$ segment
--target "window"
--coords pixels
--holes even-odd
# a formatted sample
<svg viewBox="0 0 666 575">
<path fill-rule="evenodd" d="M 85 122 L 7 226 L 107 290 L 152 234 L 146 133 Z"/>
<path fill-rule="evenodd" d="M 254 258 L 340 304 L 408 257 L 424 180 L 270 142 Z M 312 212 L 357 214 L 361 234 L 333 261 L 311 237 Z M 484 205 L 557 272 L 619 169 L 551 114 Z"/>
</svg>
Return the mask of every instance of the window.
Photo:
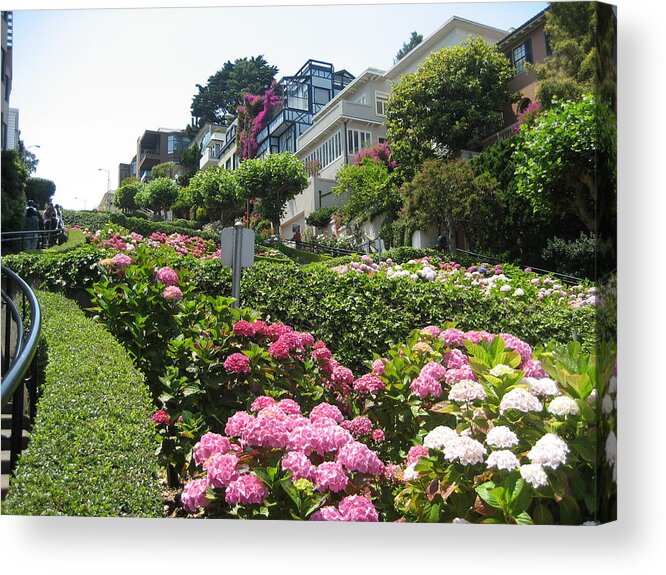
<svg viewBox="0 0 666 575">
<path fill-rule="evenodd" d="M 315 151 L 307 156 L 304 161 L 307 163 L 313 162 L 317 162 L 321 170 L 342 156 L 341 134 L 339 131 L 325 142 L 315 149 Z"/>
<path fill-rule="evenodd" d="M 386 116 L 386 104 L 388 99 L 388 95 L 384 93 L 380 92 L 376 92 L 375 95 L 376 110 L 376 114 L 380 116 Z"/>
<path fill-rule="evenodd" d="M 363 92 L 355 101 L 355 103 L 366 105 L 367 103 L 367 96 L 365 92 Z"/>
<path fill-rule="evenodd" d="M 521 73 L 524 71 L 526 62 L 532 62 L 531 40 L 529 39 L 523 43 L 516 47 L 511 51 L 510 58 L 516 75 Z"/>
<path fill-rule="evenodd" d="M 370 132 L 366 132 L 354 130 L 349 130 L 347 134 L 347 146 L 349 155 L 352 156 L 356 155 L 360 150 L 369 146 L 372 144 L 372 137 Z"/>
<path fill-rule="evenodd" d="M 167 138 L 167 154 L 175 154 L 179 153 L 185 149 L 190 142 L 189 138 L 183 136 L 179 136 L 169 135 Z"/>
</svg>

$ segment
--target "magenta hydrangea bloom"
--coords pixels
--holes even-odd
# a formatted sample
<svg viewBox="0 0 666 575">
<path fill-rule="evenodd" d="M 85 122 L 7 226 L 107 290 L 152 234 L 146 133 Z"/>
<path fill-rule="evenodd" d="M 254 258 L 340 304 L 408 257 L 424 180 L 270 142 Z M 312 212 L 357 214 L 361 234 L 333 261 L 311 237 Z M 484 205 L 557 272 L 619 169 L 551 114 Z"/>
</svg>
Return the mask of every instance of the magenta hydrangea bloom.
<svg viewBox="0 0 666 575">
<path fill-rule="evenodd" d="M 352 495 L 342 499 L 338 507 L 341 515 L 344 521 L 365 522 L 378 522 L 378 514 L 371 500 L 363 496 Z"/>
<path fill-rule="evenodd" d="M 292 475 L 292 480 L 297 480 L 302 478 L 310 480 L 314 479 L 314 476 L 316 468 L 305 454 L 301 452 L 290 452 L 282 458 L 281 465 L 283 470 L 291 471 Z"/>
<path fill-rule="evenodd" d="M 348 484 L 349 479 L 344 470 L 343 466 L 337 462 L 324 462 L 317 467 L 314 473 L 315 486 L 318 491 L 328 491 L 337 492 L 344 491 Z"/>
<path fill-rule="evenodd" d="M 447 369 L 458 369 L 469 366 L 469 361 L 467 357 L 461 350 L 457 349 L 453 349 L 452 351 L 445 354 L 444 359 L 444 364 Z"/>
<path fill-rule="evenodd" d="M 301 411 L 299 404 L 295 401 L 291 399 L 286 398 L 281 400 L 277 403 L 277 407 L 283 412 L 288 415 L 300 415 Z"/>
<path fill-rule="evenodd" d="M 378 442 L 383 442 L 385 439 L 385 434 L 383 430 L 379 428 L 377 428 L 371 431 L 371 439 L 375 442 L 380 443 Z"/>
<path fill-rule="evenodd" d="M 319 435 L 318 430 L 308 423 L 308 424 L 298 426 L 289 433 L 288 440 L 288 449 L 295 451 L 299 451 L 309 455 L 312 452 L 317 448 L 319 441 Z"/>
<path fill-rule="evenodd" d="M 229 373 L 250 373 L 250 359 L 242 353 L 234 353 L 227 358 L 224 362 L 224 366 L 225 370 Z"/>
<path fill-rule="evenodd" d="M 442 365 L 438 363 L 434 362 L 430 362 L 423 366 L 420 372 L 420 376 L 427 376 L 432 378 L 436 380 L 440 380 L 444 378 L 446 373 L 446 368 Z"/>
<path fill-rule="evenodd" d="M 478 344 L 484 341 L 488 342 L 492 342 L 495 336 L 484 330 L 479 331 L 469 331 L 465 332 L 464 339 L 473 343 Z"/>
<path fill-rule="evenodd" d="M 343 521 L 342 516 L 339 511 L 335 506 L 325 506 L 311 514 L 309 521 Z"/>
<path fill-rule="evenodd" d="M 256 420 L 255 418 L 248 413 L 239 411 L 230 417 L 227 421 L 225 428 L 225 433 L 231 437 L 240 437 L 246 427 Z"/>
<path fill-rule="evenodd" d="M 260 504 L 268 495 L 268 490 L 262 481 L 254 475 L 247 474 L 240 476 L 235 480 L 228 484 L 225 494 L 225 501 L 230 505 L 234 505 L 239 504 L 243 505 L 252 504 Z"/>
<path fill-rule="evenodd" d="M 348 430 L 352 435 L 356 436 L 369 435 L 372 431 L 372 422 L 368 418 L 363 416 L 359 416 L 350 421 L 342 421 L 341 426 Z"/>
<path fill-rule="evenodd" d="M 311 358 L 316 361 L 324 362 L 330 360 L 332 357 L 332 353 L 325 347 L 320 347 L 314 349 L 311 354 Z"/>
<path fill-rule="evenodd" d="M 219 453 L 222 454 L 227 453 L 230 449 L 230 440 L 226 437 L 215 433 L 209 432 L 204 434 L 194 447 L 193 452 L 194 459 L 196 464 L 203 467 L 205 466 L 205 462 L 212 456 Z"/>
<path fill-rule="evenodd" d="M 380 359 L 375 360 L 372 365 L 372 373 L 378 376 L 380 376 L 384 374 L 385 368 L 385 361 L 387 361 L 383 358 L 378 358 Z"/>
<path fill-rule="evenodd" d="M 410 386 L 410 390 L 422 399 L 425 399 L 429 397 L 440 397 L 442 394 L 442 387 L 440 382 L 428 375 L 420 375 L 414 379 Z"/>
<path fill-rule="evenodd" d="M 327 417 L 333 419 L 337 423 L 342 422 L 344 418 L 338 407 L 325 402 L 319 404 L 312 409 L 310 415 L 310 420 L 314 422 L 323 417 Z"/>
<path fill-rule="evenodd" d="M 168 413 L 165 409 L 160 409 L 152 415 L 151 420 L 157 425 L 167 425 L 170 423 L 170 419 Z"/>
<path fill-rule="evenodd" d="M 338 452 L 337 457 L 337 461 L 343 465 L 348 471 L 355 471 L 366 474 L 379 475 L 383 473 L 384 469 L 384 465 L 375 452 L 364 444 L 356 441 L 352 441 L 341 447 Z"/>
<path fill-rule="evenodd" d="M 237 471 L 237 466 L 239 462 L 238 456 L 233 452 L 227 453 L 218 453 L 212 456 L 207 462 L 206 468 L 209 485 L 215 488 L 222 488 L 227 487 L 229 483 L 237 479 L 239 475 Z"/>
<path fill-rule="evenodd" d="M 181 494 L 181 502 L 185 511 L 192 513 L 196 511 L 200 508 L 208 505 L 209 501 L 205 496 L 205 493 L 208 486 L 207 478 L 202 478 L 190 481 L 185 485 Z"/>
<path fill-rule="evenodd" d="M 132 258 L 124 254 L 119 253 L 112 257 L 108 262 L 115 267 L 122 268 L 127 267 L 133 263 Z"/>
<path fill-rule="evenodd" d="M 510 334 L 502 333 L 500 335 L 507 349 L 514 351 L 520 355 L 523 363 L 532 359 L 533 352 L 529 344 Z"/>
<path fill-rule="evenodd" d="M 385 388 L 385 383 L 376 375 L 372 373 L 368 373 L 355 380 L 353 386 L 354 391 L 362 393 L 372 393 L 384 390 Z"/>
<path fill-rule="evenodd" d="M 421 333 L 426 334 L 428 334 L 434 337 L 438 337 L 440 335 L 441 331 L 437 326 L 430 325 L 425 327 L 421 329 Z"/>
<path fill-rule="evenodd" d="M 547 374 L 539 361 L 534 359 L 530 359 L 522 364 L 521 368 L 525 373 L 525 377 L 531 377 L 537 379 L 547 378 Z"/>
<path fill-rule="evenodd" d="M 411 447 L 407 455 L 407 464 L 411 465 L 417 462 L 420 458 L 424 457 L 428 457 L 429 453 L 429 449 L 422 445 L 416 445 Z"/>
<path fill-rule="evenodd" d="M 438 337 L 445 342 L 446 347 L 462 347 L 465 337 L 465 333 L 459 329 L 453 328 L 448 328 L 440 333 Z"/>
<path fill-rule="evenodd" d="M 288 432 L 284 424 L 280 421 L 271 417 L 262 417 L 254 420 L 245 427 L 242 432 L 242 438 L 245 443 L 253 446 L 282 449 L 286 447 L 288 442 Z"/>
<path fill-rule="evenodd" d="M 255 337 L 256 336 L 268 336 L 269 332 L 269 326 L 264 321 L 258 320 L 252 323 Z"/>
<path fill-rule="evenodd" d="M 173 286 L 168 286 L 163 290 L 162 294 L 165 299 L 169 301 L 181 301 L 183 298 L 183 294 L 180 288 Z"/>
<path fill-rule="evenodd" d="M 240 320 L 234 324 L 233 329 L 233 334 L 246 337 L 252 337 L 255 333 L 255 328 L 252 323 L 245 320 Z"/>
<path fill-rule="evenodd" d="M 455 369 L 448 369 L 445 378 L 446 383 L 453 385 L 454 384 L 465 379 L 475 381 L 477 379 L 472 370 L 470 366 L 466 366 L 461 368 Z"/>
<path fill-rule="evenodd" d="M 315 432 L 315 439 L 314 448 L 315 452 L 321 455 L 339 450 L 343 446 L 351 442 L 352 438 L 350 432 L 341 427 L 328 418 L 322 418 L 311 424 Z M 327 424 L 329 420 L 332 424 Z"/>
<path fill-rule="evenodd" d="M 178 274 L 171 268 L 167 266 L 157 269 L 156 275 L 156 279 L 160 282 L 166 286 L 175 286 L 178 284 L 179 280 Z"/>
<path fill-rule="evenodd" d="M 315 343 L 315 339 L 314 338 L 310 333 L 306 332 L 301 332 L 303 333 L 299 333 L 299 335 L 301 342 L 302 346 L 306 347 L 310 347 L 311 346 Z"/>
<path fill-rule="evenodd" d="M 291 327 L 281 323 L 275 323 L 267 327 L 266 334 L 269 338 L 275 341 L 279 339 L 281 335 L 295 331 Z"/>
<path fill-rule="evenodd" d="M 276 400 L 272 397 L 268 396 L 258 396 L 253 402 L 251 406 L 251 411 L 256 412 L 260 411 L 265 408 L 276 404 Z"/>
<path fill-rule="evenodd" d="M 269 354 L 276 359 L 287 359 L 290 355 L 290 347 L 282 338 L 278 338 L 275 342 L 271 343 L 268 350 Z"/>
</svg>

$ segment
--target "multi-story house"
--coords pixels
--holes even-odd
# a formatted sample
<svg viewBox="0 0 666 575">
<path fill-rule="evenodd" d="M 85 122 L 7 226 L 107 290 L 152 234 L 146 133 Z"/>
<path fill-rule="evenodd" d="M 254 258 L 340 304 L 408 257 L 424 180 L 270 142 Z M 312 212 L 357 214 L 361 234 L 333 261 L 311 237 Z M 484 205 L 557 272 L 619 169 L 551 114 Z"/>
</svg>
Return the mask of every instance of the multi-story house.
<svg viewBox="0 0 666 575">
<path fill-rule="evenodd" d="M 196 147 L 199 151 L 201 155 L 199 165 L 199 169 L 204 169 L 208 167 L 218 165 L 218 157 L 222 149 L 226 142 L 226 127 L 218 124 L 207 123 L 199 130 L 189 145 L 191 147 Z"/>
<path fill-rule="evenodd" d="M 1 146 L 2 150 L 8 149 L 9 129 L 9 118 L 10 112 L 9 103 L 12 84 L 12 61 L 13 39 L 13 12 L 9 11 L 2 11 L 0 16 L 1 26 L 1 85 L 2 92 L 1 99 Z"/>
<path fill-rule="evenodd" d="M 332 64 L 316 60 L 309 59 L 294 76 L 284 76 L 279 83 L 283 100 L 281 109 L 258 134 L 256 138 L 258 147 L 255 157 L 260 158 L 270 153 L 297 152 L 297 138 L 311 126 L 313 117 L 355 78 L 345 70 L 336 71 Z M 233 170 L 238 166 L 239 158 L 236 144 L 237 138 L 238 121 L 234 120 L 227 130 L 225 136 L 225 141 L 219 153 L 218 161 L 220 166 Z"/>
<path fill-rule="evenodd" d="M 160 128 L 156 130 L 147 130 L 137 139 L 137 151 L 136 155 L 129 164 L 119 164 L 119 182 L 128 177 L 135 177 L 142 181 L 150 181 L 152 168 L 159 163 L 172 162 L 178 163 L 182 152 L 189 146 L 190 140 L 182 130 Z"/>
<path fill-rule="evenodd" d="M 295 226 L 305 229 L 305 218 L 313 211 L 321 207 L 340 204 L 345 199 L 331 194 L 337 172 L 342 166 L 351 162 L 361 149 L 384 142 L 386 138 L 386 103 L 394 85 L 403 75 L 413 72 L 425 58 L 433 52 L 443 48 L 459 44 L 470 36 L 479 36 L 491 45 L 495 44 L 507 35 L 506 31 L 480 24 L 454 16 L 418 45 L 387 71 L 370 68 L 349 84 L 314 116 L 311 127 L 298 137 L 296 154 L 310 166 L 317 166 L 319 170 L 312 175 L 308 188 L 287 204 L 286 213 L 281 222 L 281 235 L 287 238 Z M 380 218 L 365 227 L 364 232 L 369 239 L 376 239 L 381 223 Z M 430 241 L 428 237 L 419 235 L 414 240 L 419 246 Z"/>
</svg>

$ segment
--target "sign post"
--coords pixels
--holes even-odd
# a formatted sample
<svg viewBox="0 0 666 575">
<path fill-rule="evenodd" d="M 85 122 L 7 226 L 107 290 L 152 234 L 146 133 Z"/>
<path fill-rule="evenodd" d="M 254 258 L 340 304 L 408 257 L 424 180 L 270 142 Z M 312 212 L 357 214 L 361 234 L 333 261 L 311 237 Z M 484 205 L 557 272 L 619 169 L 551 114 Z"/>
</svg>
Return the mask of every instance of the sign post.
<svg viewBox="0 0 666 575">
<path fill-rule="evenodd" d="M 233 227 L 228 227 L 223 229 L 221 235 L 221 264 L 232 267 L 232 296 L 234 300 L 232 307 L 238 309 L 240 306 L 240 289 L 241 271 L 243 267 L 252 267 L 254 260 L 254 246 L 255 234 L 253 230 L 243 227 L 242 222 L 236 222 Z"/>
</svg>

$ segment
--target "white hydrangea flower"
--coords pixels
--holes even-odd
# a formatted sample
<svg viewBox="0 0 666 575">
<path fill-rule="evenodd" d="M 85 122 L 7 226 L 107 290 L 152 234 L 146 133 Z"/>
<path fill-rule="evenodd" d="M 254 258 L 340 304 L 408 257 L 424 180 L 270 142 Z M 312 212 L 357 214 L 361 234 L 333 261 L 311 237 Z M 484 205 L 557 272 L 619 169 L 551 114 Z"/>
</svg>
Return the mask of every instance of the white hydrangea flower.
<svg viewBox="0 0 666 575">
<path fill-rule="evenodd" d="M 486 451 L 485 447 L 479 442 L 469 437 L 464 436 L 460 436 L 447 442 L 444 448 L 444 456 L 448 461 L 453 462 L 457 460 L 464 465 L 471 465 L 478 464 L 483 462 Z"/>
<path fill-rule="evenodd" d="M 567 444 L 558 436 L 552 433 L 548 433 L 537 441 L 533 448 L 528 452 L 527 456 L 533 463 L 538 464 L 555 469 L 560 465 L 566 462 L 566 458 L 569 451 Z"/>
<path fill-rule="evenodd" d="M 559 416 L 576 415 L 580 413 L 579 407 L 575 400 L 568 396 L 563 396 L 557 397 L 551 401 L 548 407 L 548 410 L 551 414 Z"/>
<path fill-rule="evenodd" d="M 518 288 L 513 292 L 513 296 L 516 297 L 520 297 L 526 294 L 522 288 Z"/>
<path fill-rule="evenodd" d="M 610 414 L 613 410 L 613 403 L 612 399 L 609 395 L 605 395 L 602 400 L 602 412 L 605 414 Z"/>
<path fill-rule="evenodd" d="M 520 463 L 515 454 L 508 450 L 492 451 L 486 461 L 487 467 L 492 468 L 494 467 L 500 470 L 504 469 L 510 471 L 520 467 Z"/>
<path fill-rule="evenodd" d="M 556 382 L 548 377 L 539 379 L 532 377 L 526 377 L 521 380 L 521 383 L 528 386 L 530 392 L 538 396 L 555 396 L 560 394 L 560 392 Z"/>
<path fill-rule="evenodd" d="M 419 475 L 419 473 L 415 470 L 416 462 L 406 467 L 403 473 L 403 479 L 406 481 L 417 479 Z"/>
<path fill-rule="evenodd" d="M 496 377 L 499 377 L 513 373 L 515 370 L 509 366 L 502 364 L 498 364 L 489 371 L 490 374 Z"/>
<path fill-rule="evenodd" d="M 519 443 L 519 441 L 515 433 L 506 426 L 498 426 L 492 428 L 487 434 L 486 439 L 486 443 L 491 446 L 501 448 L 507 448 L 515 446 Z"/>
<path fill-rule="evenodd" d="M 504 284 L 499 288 L 500 292 L 506 293 L 512 290 L 511 286 L 508 284 Z"/>
<path fill-rule="evenodd" d="M 606 459 L 608 463 L 612 465 L 616 463 L 617 455 L 617 439 L 615 433 L 611 430 L 608 436 L 606 441 L 605 448 Z"/>
<path fill-rule="evenodd" d="M 477 400 L 482 400 L 487 396 L 483 387 L 480 383 L 471 380 L 463 379 L 452 386 L 447 399 L 461 403 L 468 403 Z"/>
<path fill-rule="evenodd" d="M 525 412 L 533 411 L 537 412 L 542 410 L 543 407 L 538 398 L 523 388 L 514 388 L 504 395 L 500 403 L 500 413 L 502 414 L 509 409 L 516 409 Z"/>
<path fill-rule="evenodd" d="M 541 465 L 535 464 L 527 464 L 520 467 L 520 471 L 521 477 L 535 488 L 542 487 L 548 484 L 547 474 Z"/>
<path fill-rule="evenodd" d="M 428 433 L 425 437 L 423 443 L 424 447 L 431 449 L 436 449 L 443 450 L 447 442 L 458 437 L 458 435 L 455 430 L 445 426 L 438 426 Z"/>
</svg>

